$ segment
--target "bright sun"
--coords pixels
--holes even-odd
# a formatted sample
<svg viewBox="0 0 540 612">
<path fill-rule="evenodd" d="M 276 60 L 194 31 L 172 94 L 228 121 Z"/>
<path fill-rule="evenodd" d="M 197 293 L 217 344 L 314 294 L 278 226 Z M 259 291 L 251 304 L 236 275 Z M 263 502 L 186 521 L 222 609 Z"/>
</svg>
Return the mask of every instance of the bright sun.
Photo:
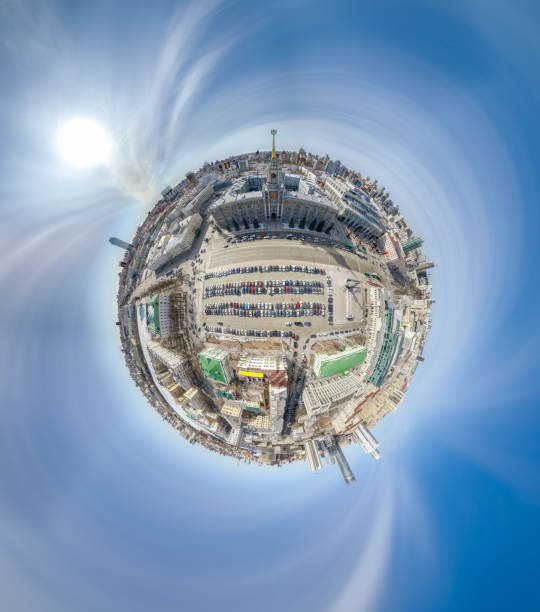
<svg viewBox="0 0 540 612">
<path fill-rule="evenodd" d="M 110 159 L 112 151 L 112 140 L 104 128 L 94 120 L 81 118 L 77 118 L 69 121 L 61 126 L 57 133 L 57 147 L 62 157 L 70 164 L 77 167 L 88 167 L 103 164 L 107 164 Z"/>
</svg>

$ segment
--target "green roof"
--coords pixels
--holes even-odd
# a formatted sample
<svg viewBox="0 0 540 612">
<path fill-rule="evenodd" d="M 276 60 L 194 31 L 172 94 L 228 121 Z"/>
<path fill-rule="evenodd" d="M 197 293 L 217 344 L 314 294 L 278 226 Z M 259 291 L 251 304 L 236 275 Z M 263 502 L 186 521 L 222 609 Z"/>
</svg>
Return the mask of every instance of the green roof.
<svg viewBox="0 0 540 612">
<path fill-rule="evenodd" d="M 198 354 L 199 362 L 205 378 L 214 380 L 218 382 L 226 383 L 228 382 L 224 372 L 221 360 L 206 356 L 204 352 Z"/>
<path fill-rule="evenodd" d="M 159 318 L 159 295 L 153 295 L 146 303 L 146 321 L 147 327 L 150 331 L 150 332 L 159 336 L 161 335 L 160 325 Z"/>
<path fill-rule="evenodd" d="M 359 347 L 359 350 L 354 352 L 350 352 L 337 358 L 331 358 L 335 355 L 329 355 L 327 359 L 322 360 L 319 372 L 317 376 L 319 378 L 325 377 L 337 374 L 346 374 L 354 367 L 363 363 L 367 355 L 367 349 Z"/>
</svg>

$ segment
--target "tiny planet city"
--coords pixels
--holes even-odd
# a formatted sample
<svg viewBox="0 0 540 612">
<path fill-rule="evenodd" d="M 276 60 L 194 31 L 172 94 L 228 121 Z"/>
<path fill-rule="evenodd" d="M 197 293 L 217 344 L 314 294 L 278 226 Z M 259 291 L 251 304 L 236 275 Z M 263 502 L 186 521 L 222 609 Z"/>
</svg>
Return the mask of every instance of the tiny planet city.
<svg viewBox="0 0 540 612">
<path fill-rule="evenodd" d="M 276 149 L 276 129 L 272 129 L 271 149 L 232 156 L 189 173 L 175 188 L 166 187 L 130 242 L 114 237 L 109 242 L 125 250 L 120 266 L 118 292 L 118 324 L 125 361 L 135 382 L 152 406 L 189 442 L 242 461 L 275 466 L 303 460 L 313 472 L 336 462 L 347 485 L 355 481 L 343 448 L 357 443 L 374 459 L 381 458 L 381 448 L 372 428 L 401 403 L 420 362 L 431 321 L 431 287 L 429 273 L 434 264 L 422 252 L 423 239 L 413 233 L 387 191 L 377 181 L 324 155 Z"/>
</svg>

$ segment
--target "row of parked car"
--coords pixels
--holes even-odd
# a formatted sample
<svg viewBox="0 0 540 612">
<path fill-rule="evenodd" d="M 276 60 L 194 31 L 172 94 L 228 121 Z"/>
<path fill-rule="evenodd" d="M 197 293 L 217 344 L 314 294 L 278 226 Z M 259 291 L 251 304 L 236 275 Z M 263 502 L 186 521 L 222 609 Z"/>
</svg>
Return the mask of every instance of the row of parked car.
<svg viewBox="0 0 540 612">
<path fill-rule="evenodd" d="M 244 274 L 270 272 L 298 272 L 312 274 L 326 275 L 326 271 L 321 268 L 288 264 L 290 265 L 275 265 L 253 266 L 249 266 L 229 268 L 224 270 L 206 273 L 205 276 L 205 280 L 213 278 L 220 278 L 226 276 L 237 274 Z"/>
<path fill-rule="evenodd" d="M 220 315 L 250 317 L 276 317 L 325 316 L 325 308 L 324 304 L 311 302 L 281 303 L 276 304 L 268 303 L 242 303 L 231 302 L 227 303 L 207 304 L 203 307 L 206 315 Z"/>
<path fill-rule="evenodd" d="M 269 295 L 294 294 L 294 295 L 309 294 L 320 295 L 324 293 L 324 289 L 320 287 L 314 287 L 304 286 L 298 287 L 287 286 L 283 287 L 271 287 L 267 290 Z"/>
<path fill-rule="evenodd" d="M 217 296 L 250 294 L 254 295 L 267 294 L 271 295 L 280 294 L 324 294 L 324 289 L 323 284 L 318 281 L 307 281 L 297 280 L 295 281 L 269 280 L 261 281 L 257 280 L 255 281 L 247 281 L 226 283 L 219 285 L 212 285 L 205 288 L 204 297 L 208 298 Z"/>
<path fill-rule="evenodd" d="M 205 326 L 206 332 L 223 333 L 240 336 L 265 337 L 289 337 L 298 339 L 298 335 L 295 335 L 292 331 L 270 330 L 259 330 L 241 329 L 228 327 L 224 327 L 220 325 L 216 326 Z"/>
<path fill-rule="evenodd" d="M 204 298 L 208 298 L 220 296 L 262 295 L 269 294 L 269 296 L 278 295 L 302 295 L 307 294 L 320 295 L 324 293 L 323 289 L 319 288 L 303 287 L 288 287 L 271 287 L 267 289 L 263 287 L 221 288 L 211 289 L 212 288 L 205 289 Z"/>
<path fill-rule="evenodd" d="M 332 281 L 331 277 L 328 277 L 327 281 L 328 289 L 328 321 L 330 325 L 334 325 L 333 313 L 334 315 L 333 308 L 333 292 Z"/>
</svg>

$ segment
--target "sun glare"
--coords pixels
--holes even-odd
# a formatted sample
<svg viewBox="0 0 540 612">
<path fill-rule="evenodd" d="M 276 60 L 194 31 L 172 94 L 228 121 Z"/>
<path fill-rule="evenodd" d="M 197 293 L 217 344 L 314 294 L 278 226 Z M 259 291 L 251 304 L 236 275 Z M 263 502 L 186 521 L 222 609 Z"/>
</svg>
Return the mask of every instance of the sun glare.
<svg viewBox="0 0 540 612">
<path fill-rule="evenodd" d="M 112 139 L 103 127 L 93 119 L 77 118 L 67 122 L 60 127 L 57 134 L 57 147 L 60 154 L 67 163 L 80 168 L 106 164 L 110 159 L 112 151 Z"/>
</svg>

